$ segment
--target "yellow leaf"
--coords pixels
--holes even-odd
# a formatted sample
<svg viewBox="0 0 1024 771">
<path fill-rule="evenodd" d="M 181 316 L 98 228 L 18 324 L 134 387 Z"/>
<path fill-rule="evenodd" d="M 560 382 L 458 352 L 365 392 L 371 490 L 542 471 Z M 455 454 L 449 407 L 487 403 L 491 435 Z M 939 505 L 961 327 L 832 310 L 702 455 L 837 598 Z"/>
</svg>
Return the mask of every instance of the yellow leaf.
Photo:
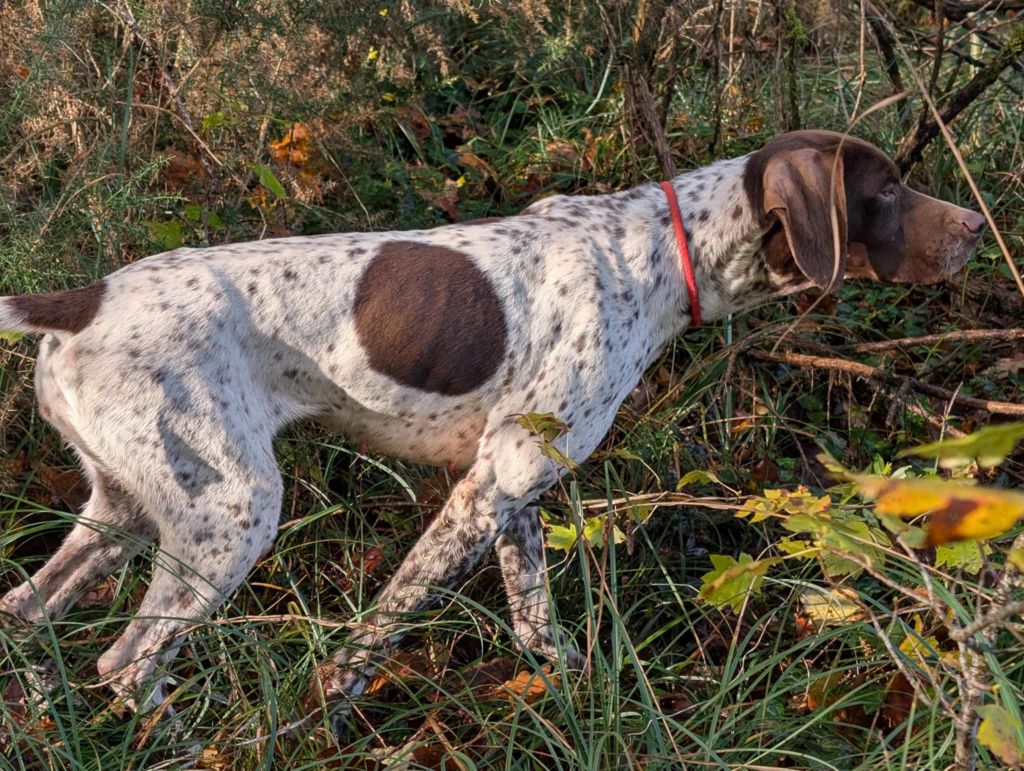
<svg viewBox="0 0 1024 771">
<path fill-rule="evenodd" d="M 578 536 L 577 530 L 574 524 L 571 523 L 567 526 L 555 525 L 551 525 L 546 541 L 548 547 L 553 549 L 567 552 L 571 550 L 575 544 Z"/>
<path fill-rule="evenodd" d="M 992 704 L 979 707 L 978 712 L 982 718 L 977 735 L 978 741 L 1011 767 L 1020 767 L 1024 760 L 1024 734 L 1020 721 L 1001 706 Z"/>
<path fill-rule="evenodd" d="M 1024 514 L 1024 493 L 967 485 L 939 480 L 901 480 L 870 476 L 854 476 L 853 480 L 863 495 L 877 499 L 876 510 L 879 514 L 889 514 L 907 518 L 929 513 L 928 544 L 935 545 L 959 540 L 992 538 L 1009 530 Z"/>
<path fill-rule="evenodd" d="M 940 654 L 938 640 L 933 636 L 924 636 L 923 631 L 923 622 L 920 616 L 915 614 L 913 618 L 914 633 L 908 633 L 899 647 L 902 652 L 916 659 L 931 659 Z"/>
<path fill-rule="evenodd" d="M 858 595 L 854 590 L 846 588 L 831 589 L 807 588 L 802 591 L 800 597 L 804 613 L 818 631 L 831 626 L 844 626 L 864 618 L 866 614 L 859 601 Z"/>
<path fill-rule="evenodd" d="M 714 569 L 702 577 L 702 584 L 699 595 L 702 600 L 718 608 L 729 605 L 738 613 L 749 595 L 755 595 L 759 593 L 763 579 L 769 568 L 779 562 L 781 558 L 770 558 L 755 561 L 749 554 L 741 553 L 738 561 L 729 555 L 709 555 Z"/>
<path fill-rule="evenodd" d="M 1024 547 L 1021 548 L 1013 549 L 1008 552 L 1006 557 L 1007 563 L 1014 566 L 1020 572 L 1024 573 Z"/>
</svg>

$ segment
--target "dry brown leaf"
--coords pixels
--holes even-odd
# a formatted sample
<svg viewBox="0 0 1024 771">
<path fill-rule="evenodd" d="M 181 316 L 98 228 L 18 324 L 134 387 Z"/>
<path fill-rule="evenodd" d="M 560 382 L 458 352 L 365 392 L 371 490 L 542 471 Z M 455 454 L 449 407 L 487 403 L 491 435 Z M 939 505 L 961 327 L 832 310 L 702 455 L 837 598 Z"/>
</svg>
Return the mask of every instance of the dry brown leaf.
<svg viewBox="0 0 1024 771">
<path fill-rule="evenodd" d="M 271 158 L 277 163 L 287 163 L 298 168 L 305 166 L 310 161 L 310 133 L 306 126 L 297 121 L 279 140 L 269 142 L 269 150 Z"/>
<path fill-rule="evenodd" d="M 551 664 L 545 664 L 542 668 L 543 674 L 527 670 L 518 673 L 514 678 L 507 680 L 489 694 L 490 698 L 504 699 L 513 701 L 518 699 L 529 705 L 536 701 L 558 682 L 558 676 L 553 674 L 553 668 Z"/>
</svg>

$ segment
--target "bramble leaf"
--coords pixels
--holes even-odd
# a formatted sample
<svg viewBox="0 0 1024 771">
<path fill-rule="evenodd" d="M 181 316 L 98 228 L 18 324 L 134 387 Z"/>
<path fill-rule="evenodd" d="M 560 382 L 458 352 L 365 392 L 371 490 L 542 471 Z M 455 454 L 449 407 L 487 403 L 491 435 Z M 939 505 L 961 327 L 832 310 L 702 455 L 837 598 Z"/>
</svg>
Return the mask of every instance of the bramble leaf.
<svg viewBox="0 0 1024 771">
<path fill-rule="evenodd" d="M 143 223 L 149 229 L 151 236 L 167 250 L 173 250 L 182 246 L 184 242 L 184 230 L 181 222 L 177 219 L 162 222 L 154 221 L 144 221 Z"/>
<path fill-rule="evenodd" d="M 984 555 L 991 549 L 975 540 L 965 540 L 939 545 L 936 550 L 935 567 L 959 568 L 973 575 L 977 575 L 984 565 Z"/>
<path fill-rule="evenodd" d="M 947 439 L 900 451 L 899 457 L 910 455 L 931 458 L 938 458 L 941 466 L 948 468 L 966 465 L 974 461 L 984 467 L 997 466 L 1014 451 L 1015 446 L 1024 438 L 1024 423 L 1012 423 L 987 427 L 962 437 Z"/>
<path fill-rule="evenodd" d="M 899 480 L 868 476 L 857 476 L 853 478 L 863 496 L 876 499 L 876 511 L 880 514 L 890 514 L 907 518 L 929 513 L 928 541 L 931 546 L 959 540 L 992 538 L 1009 530 L 1024 514 L 1024 493 L 973 486 L 939 480 Z"/>
<path fill-rule="evenodd" d="M 755 561 L 750 555 L 743 553 L 738 561 L 729 555 L 709 555 L 714 569 L 702 577 L 702 585 L 699 595 L 701 599 L 718 608 L 729 606 L 738 613 L 748 596 L 758 594 L 765 574 L 770 567 L 779 562 L 781 558 L 771 558 Z"/>
<path fill-rule="evenodd" d="M 548 547 L 557 550 L 567 552 L 571 550 L 575 544 L 578 536 L 577 530 L 574 524 L 571 523 L 567 526 L 555 525 L 551 525 L 547 537 L 546 542 Z"/>
</svg>

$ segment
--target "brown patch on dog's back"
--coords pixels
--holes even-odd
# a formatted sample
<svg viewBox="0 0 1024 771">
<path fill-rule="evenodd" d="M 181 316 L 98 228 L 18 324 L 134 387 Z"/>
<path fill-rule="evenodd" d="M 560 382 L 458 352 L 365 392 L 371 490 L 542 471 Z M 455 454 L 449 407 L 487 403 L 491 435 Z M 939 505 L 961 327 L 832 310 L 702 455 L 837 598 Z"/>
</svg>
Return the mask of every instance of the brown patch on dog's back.
<svg viewBox="0 0 1024 771">
<path fill-rule="evenodd" d="M 101 281 L 87 287 L 63 291 L 11 297 L 7 298 L 8 305 L 19 315 L 24 324 L 51 330 L 77 333 L 90 324 L 98 312 L 106 291 L 105 281 Z"/>
<path fill-rule="evenodd" d="M 392 241 L 383 243 L 359 281 L 354 306 L 356 330 L 373 369 L 404 385 L 434 393 L 457 396 L 478 388 L 496 372 L 505 355 L 507 332 L 502 305 L 488 279 L 465 254 L 449 248 L 408 241 Z"/>
</svg>

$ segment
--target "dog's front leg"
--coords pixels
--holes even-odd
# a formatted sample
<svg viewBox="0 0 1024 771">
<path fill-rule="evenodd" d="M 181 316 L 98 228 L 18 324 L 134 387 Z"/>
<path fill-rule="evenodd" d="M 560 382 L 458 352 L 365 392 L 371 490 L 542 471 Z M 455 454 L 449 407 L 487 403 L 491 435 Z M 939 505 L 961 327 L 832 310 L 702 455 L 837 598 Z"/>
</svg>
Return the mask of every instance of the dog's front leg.
<svg viewBox="0 0 1024 771">
<path fill-rule="evenodd" d="M 326 686 L 325 696 L 331 701 L 354 699 L 363 693 L 385 649 L 399 640 L 403 634 L 402 616 L 422 609 L 435 597 L 438 589 L 450 588 L 459 582 L 495 544 L 513 514 L 523 511 L 528 503 L 554 482 L 558 474 L 555 464 L 540 453 L 534 443 L 525 441 L 523 429 L 510 422 L 494 429 L 480 446 L 476 462 L 456 485 L 441 511 L 411 551 L 377 600 L 375 613 L 336 660 L 338 665 Z M 343 707 L 337 713 L 335 727 L 348 711 Z"/>
<path fill-rule="evenodd" d="M 492 473 L 490 479 L 482 479 L 479 470 L 474 469 L 455 486 L 448 500 L 433 522 L 408 555 L 376 601 L 376 612 L 355 634 L 347 647 L 337 658 L 338 667 L 328 684 L 327 697 L 332 700 L 357 697 L 365 690 L 369 679 L 378 666 L 380 654 L 403 636 L 402 616 L 423 609 L 435 595 L 437 590 L 451 587 L 476 565 L 494 543 L 506 522 L 508 503 L 498 491 Z"/>
<path fill-rule="evenodd" d="M 550 620 L 549 605 L 550 599 L 545 577 L 546 568 L 543 537 L 536 507 L 529 507 L 512 516 L 505 531 L 499 537 L 495 548 L 501 567 L 508 598 L 513 628 L 518 644 L 554 661 L 561 657 L 570 668 L 588 670 L 587 660 Z"/>
</svg>

